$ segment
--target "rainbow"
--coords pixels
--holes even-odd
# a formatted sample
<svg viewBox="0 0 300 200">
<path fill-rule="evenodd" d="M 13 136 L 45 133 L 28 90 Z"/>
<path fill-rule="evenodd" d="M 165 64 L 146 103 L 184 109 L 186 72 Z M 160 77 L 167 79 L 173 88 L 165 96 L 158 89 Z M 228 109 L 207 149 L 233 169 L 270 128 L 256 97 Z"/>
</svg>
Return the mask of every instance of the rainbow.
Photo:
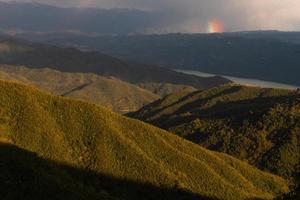
<svg viewBox="0 0 300 200">
<path fill-rule="evenodd" d="M 225 28 L 224 30 L 224 25 L 221 21 L 217 20 L 212 20 L 208 22 L 207 32 L 210 33 L 217 33 L 224 32 Z"/>
</svg>

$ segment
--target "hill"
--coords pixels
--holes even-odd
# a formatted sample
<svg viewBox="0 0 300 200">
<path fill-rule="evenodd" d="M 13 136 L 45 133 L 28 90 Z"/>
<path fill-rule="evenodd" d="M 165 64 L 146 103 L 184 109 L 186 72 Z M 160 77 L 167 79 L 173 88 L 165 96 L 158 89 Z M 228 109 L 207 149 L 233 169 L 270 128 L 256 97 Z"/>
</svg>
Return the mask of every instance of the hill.
<svg viewBox="0 0 300 200">
<path fill-rule="evenodd" d="M 299 132 L 300 124 L 300 95 L 295 91 L 272 89 L 265 89 L 235 85 L 229 85 L 221 87 L 199 91 L 190 94 L 182 93 L 170 95 L 143 108 L 136 113 L 130 114 L 135 117 L 151 123 L 168 130 L 191 141 L 209 149 L 226 153 L 245 161 L 263 170 L 275 173 L 286 178 L 291 178 L 295 180 L 299 183 L 300 167 L 300 136 Z"/>
<path fill-rule="evenodd" d="M 33 69 L 22 67 L 4 65 L 0 65 L 0 79 L 5 80 L 9 80 L 27 84 L 37 87 L 40 89 L 50 92 L 55 95 L 69 97 L 87 101 L 105 106 L 119 113 L 124 113 L 137 110 L 143 106 L 160 98 L 161 97 L 149 91 L 112 77 L 105 77 L 89 73 L 65 73 L 50 69 Z"/>
<path fill-rule="evenodd" d="M 281 34 L 259 34 L 255 32 L 251 34 L 242 33 L 206 34 L 177 34 L 155 35 L 106 36 L 93 37 L 83 36 L 73 36 L 71 35 L 63 37 L 54 36 L 50 38 L 46 36 L 38 38 L 42 41 L 58 45 L 65 45 L 93 49 L 100 51 L 119 58 L 134 61 L 153 64 L 174 69 L 196 70 L 213 74 L 217 74 L 270 81 L 295 85 L 300 85 L 300 80 L 297 76 L 300 72 L 298 67 L 300 62 L 299 56 L 300 52 L 300 47 L 299 43 L 290 41 L 296 41 L 299 37 L 299 33 Z"/>
<path fill-rule="evenodd" d="M 146 83 L 138 84 L 138 86 L 147 90 L 162 97 L 164 97 L 171 94 L 181 92 L 192 92 L 197 91 L 197 89 L 193 87 L 186 85 L 177 85 L 169 83 L 154 83 L 148 82 L 150 83 Z"/>
<path fill-rule="evenodd" d="M 70 72 L 93 73 L 103 76 L 112 76 L 127 82 L 135 84 L 154 83 L 169 83 L 177 85 L 186 85 L 194 87 L 198 89 L 203 88 L 208 88 L 230 82 L 230 81 L 224 78 L 220 77 L 203 78 L 191 75 L 187 75 L 180 73 L 171 70 L 150 65 L 140 64 L 122 61 L 118 59 L 96 52 L 83 52 L 73 48 L 64 48 L 48 45 L 38 44 L 12 39 L 8 39 L 4 37 L 0 42 L 0 63 L 19 66 L 25 66 L 33 68 L 49 68 L 58 70 L 64 72 Z"/>
<path fill-rule="evenodd" d="M 107 199 L 115 197 L 122 199 L 175 199 L 196 199 L 207 198 L 230 199 L 271 199 L 277 194 L 288 191 L 285 181 L 278 177 L 258 170 L 243 162 L 224 154 L 212 152 L 165 131 L 135 120 L 129 119 L 110 112 L 104 108 L 91 104 L 65 98 L 52 96 L 27 86 L 9 82 L 0 81 L 0 127 L 1 153 L 0 178 L 5 180 L 2 188 L 10 189 L 2 191 L 2 197 L 10 198 L 19 195 L 23 192 L 28 195 L 33 194 L 27 199 L 52 199 L 52 195 L 61 200 L 71 196 L 80 199 L 96 199 L 104 195 Z"/>
</svg>

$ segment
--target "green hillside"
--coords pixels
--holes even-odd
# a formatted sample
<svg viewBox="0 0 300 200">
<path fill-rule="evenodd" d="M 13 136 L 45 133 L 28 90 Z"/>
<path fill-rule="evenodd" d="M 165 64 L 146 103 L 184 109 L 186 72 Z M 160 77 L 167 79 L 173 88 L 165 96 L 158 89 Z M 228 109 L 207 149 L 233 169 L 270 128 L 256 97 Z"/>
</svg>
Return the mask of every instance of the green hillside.
<svg viewBox="0 0 300 200">
<path fill-rule="evenodd" d="M 1 196 L 5 199 L 17 199 L 21 196 L 30 199 L 112 199 L 116 197 L 120 199 L 196 199 L 207 198 L 230 199 L 270 199 L 284 192 L 289 192 L 284 180 L 276 176 L 261 171 L 243 162 L 224 154 L 210 151 L 167 132 L 141 122 L 123 117 L 113 113 L 104 108 L 91 104 L 65 98 L 52 96 L 30 87 L 15 83 L 0 81 L 0 141 L 4 144 L 0 145 L 0 162 Z"/>
<path fill-rule="evenodd" d="M 150 83 L 146 83 L 138 84 L 138 86 L 147 90 L 162 97 L 175 93 L 184 92 L 192 92 L 197 91 L 197 89 L 193 87 L 185 85 L 177 85 L 169 83 L 154 83 L 148 82 Z"/>
<path fill-rule="evenodd" d="M 117 79 L 112 77 L 105 77 L 89 73 L 65 73 L 50 69 L 33 69 L 22 67 L 4 65 L 0 65 L 0 79 L 5 80 L 11 80 L 32 85 L 56 95 L 64 96 L 83 100 L 102 105 L 109 108 L 118 113 L 123 113 L 135 111 L 141 108 L 142 106 L 152 102 L 160 98 L 158 95 L 129 83 Z"/>
<path fill-rule="evenodd" d="M 132 114 L 135 117 L 151 123 L 175 133 L 191 141 L 209 149 L 226 153 L 245 161 L 263 170 L 275 173 L 283 177 L 294 179 L 299 183 L 300 161 L 300 97 L 298 92 L 294 91 L 274 89 L 264 89 L 252 87 L 247 87 L 235 85 L 228 85 L 207 90 L 199 91 L 190 94 L 182 93 L 167 96 L 167 97 L 145 107 L 136 113 Z"/>
</svg>

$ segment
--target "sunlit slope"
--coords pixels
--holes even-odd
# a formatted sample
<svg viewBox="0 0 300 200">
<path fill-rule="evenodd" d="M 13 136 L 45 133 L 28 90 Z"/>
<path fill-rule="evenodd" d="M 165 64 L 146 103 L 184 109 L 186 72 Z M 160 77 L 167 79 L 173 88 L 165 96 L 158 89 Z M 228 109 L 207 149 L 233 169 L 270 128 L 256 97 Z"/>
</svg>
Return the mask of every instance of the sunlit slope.
<svg viewBox="0 0 300 200">
<path fill-rule="evenodd" d="M 213 197 L 223 199 L 234 199 L 257 198 L 267 199 L 273 198 L 276 193 L 287 192 L 288 188 L 284 181 L 280 178 L 258 170 L 245 163 L 224 154 L 212 152 L 155 127 L 114 114 L 103 108 L 91 104 L 49 95 L 32 88 L 14 83 L 0 81 L 0 106 L 1 142 L 13 144 L 20 148 L 36 153 L 40 158 L 62 163 L 118 179 L 136 182 L 141 184 L 150 184 L 154 187 L 181 190 L 205 197 Z M 142 198 L 147 199 L 167 199 L 170 197 L 165 193 L 153 193 L 142 188 L 132 188 L 128 189 L 123 185 L 115 185 L 106 180 L 100 183 L 90 183 L 92 188 L 100 187 L 109 193 L 124 199 Z M 69 174 L 69 176 L 76 176 L 76 174 Z"/>
<path fill-rule="evenodd" d="M 23 67 L 4 65 L 0 65 L 0 79 L 7 80 L 12 80 L 32 85 L 56 95 L 65 96 L 87 101 L 105 106 L 118 113 L 122 113 L 139 110 L 144 105 L 152 102 L 158 99 L 158 95 L 129 83 L 117 79 L 112 77 L 105 77 L 89 73 L 66 73 L 50 69 L 32 69 Z"/>
<path fill-rule="evenodd" d="M 177 85 L 169 83 L 152 83 L 151 82 L 147 83 L 139 84 L 138 86 L 145 89 L 150 91 L 155 94 L 157 94 L 162 97 L 164 97 L 171 94 L 181 92 L 192 92 L 197 91 L 197 89 L 193 87 L 185 85 Z"/>
<path fill-rule="evenodd" d="M 256 87 L 249 87 L 232 84 L 228 84 L 223 86 L 213 88 L 205 90 L 201 90 L 190 93 L 183 92 L 172 94 L 145 107 L 135 114 L 138 118 L 144 119 L 150 122 L 154 122 L 157 120 L 158 124 L 166 122 L 168 125 L 171 121 L 176 124 L 175 120 L 181 117 L 180 115 L 186 114 L 190 114 L 189 117 L 206 116 L 206 117 L 221 114 L 229 117 L 233 114 L 240 114 L 247 113 L 251 107 L 252 108 L 260 111 L 257 106 L 264 108 L 268 105 L 275 105 L 281 98 L 274 99 L 270 98 L 271 101 L 258 101 L 264 98 L 285 96 L 296 92 L 295 91 L 279 89 L 264 89 Z M 167 118 L 169 122 L 161 121 L 161 117 Z M 247 104 L 247 102 L 253 100 L 252 104 Z M 178 118 L 175 118 L 175 113 Z M 238 110 L 241 108 L 245 110 Z M 226 106 L 222 105 L 226 104 Z"/>
<path fill-rule="evenodd" d="M 223 152 L 229 154 L 267 171 L 270 171 L 286 178 L 294 178 L 299 184 L 300 164 L 300 97 L 297 91 L 282 90 L 276 89 L 266 89 L 234 85 L 230 85 L 186 94 L 187 93 L 174 94 L 153 103 L 145 107 L 133 115 L 138 118 L 164 128 L 194 142 L 212 150 Z"/>
</svg>

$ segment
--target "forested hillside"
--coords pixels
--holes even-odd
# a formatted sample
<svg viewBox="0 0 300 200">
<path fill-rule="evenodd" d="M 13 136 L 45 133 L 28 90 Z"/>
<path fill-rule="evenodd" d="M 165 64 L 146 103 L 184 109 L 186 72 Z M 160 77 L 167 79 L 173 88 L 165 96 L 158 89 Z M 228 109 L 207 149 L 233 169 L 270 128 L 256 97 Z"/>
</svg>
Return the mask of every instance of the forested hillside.
<svg viewBox="0 0 300 200">
<path fill-rule="evenodd" d="M 63 199 L 67 198 L 78 199 L 131 199 L 206 199 L 210 198 L 227 199 L 270 199 L 282 193 L 288 192 L 286 181 L 276 176 L 260 171 L 249 165 L 225 154 L 212 152 L 172 134 L 144 123 L 117 115 L 103 108 L 91 104 L 49 95 L 30 87 L 13 83 L 0 81 L 0 115 L 1 167 L 0 178 L 2 185 L 0 190 L 4 199 L 18 198 L 27 199 Z"/>
<path fill-rule="evenodd" d="M 147 106 L 136 113 L 130 115 L 168 130 L 180 136 L 209 149 L 226 153 L 245 161 L 263 170 L 275 173 L 281 176 L 299 183 L 300 163 L 300 98 L 300 94 L 296 91 L 273 89 L 266 89 L 234 85 L 230 85 L 186 94 L 188 93 L 182 93 L 170 95 Z"/>
</svg>

